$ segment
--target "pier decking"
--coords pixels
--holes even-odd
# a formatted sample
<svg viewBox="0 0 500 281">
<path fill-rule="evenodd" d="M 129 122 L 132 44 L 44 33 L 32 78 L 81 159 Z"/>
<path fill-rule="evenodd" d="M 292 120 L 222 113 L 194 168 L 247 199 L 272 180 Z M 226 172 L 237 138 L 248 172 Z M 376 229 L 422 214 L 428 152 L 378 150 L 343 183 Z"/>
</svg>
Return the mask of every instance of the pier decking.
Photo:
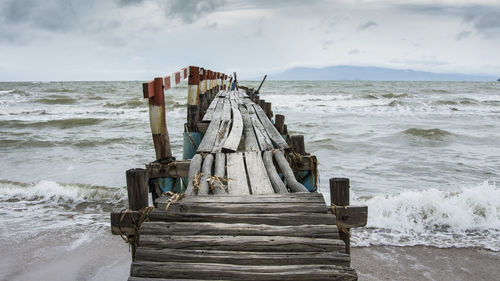
<svg viewBox="0 0 500 281">
<path fill-rule="evenodd" d="M 199 74 L 199 69 L 190 69 L 188 116 L 185 135 L 191 147 L 190 160 L 175 161 L 171 156 L 167 127 L 161 128 L 166 116 L 151 116 L 151 124 L 158 161 L 147 165 L 147 170 L 131 170 L 126 173 L 131 210 L 112 212 L 111 221 L 113 233 L 127 236 L 132 246 L 133 261 L 129 280 L 357 280 L 357 275 L 350 265 L 348 228 L 366 225 L 366 207 L 357 208 L 353 207 L 337 208 L 343 214 L 337 221 L 335 208 L 327 206 L 322 195 L 311 191 L 316 189 L 316 158 L 305 153 L 303 138 L 289 138 L 282 115 L 273 123 L 271 105 L 260 100 L 255 90 L 228 89 L 222 82 L 225 76 L 220 74 L 220 82 L 215 82 L 218 75 L 207 71 L 204 75 Z M 333 180 L 332 202 L 344 206 L 348 205 L 348 180 Z M 154 87 L 160 85 L 156 79 L 152 86 L 145 85 L 145 97 L 150 98 L 150 105 L 161 107 L 148 92 L 160 93 Z M 153 194 L 155 209 L 148 207 L 147 198 L 148 188 Z M 166 193 L 163 179 L 173 179 Z M 175 187 L 183 179 L 186 186 L 179 191 Z M 202 135 L 197 142 L 193 132 Z M 203 80 L 214 80 L 207 85 Z"/>
</svg>

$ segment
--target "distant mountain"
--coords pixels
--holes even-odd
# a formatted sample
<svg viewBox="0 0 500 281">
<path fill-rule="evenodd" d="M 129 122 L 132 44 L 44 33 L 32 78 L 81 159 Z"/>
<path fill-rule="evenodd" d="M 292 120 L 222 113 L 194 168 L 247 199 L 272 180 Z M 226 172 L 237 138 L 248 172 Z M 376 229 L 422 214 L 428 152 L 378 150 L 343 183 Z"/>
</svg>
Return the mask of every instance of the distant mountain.
<svg viewBox="0 0 500 281">
<path fill-rule="evenodd" d="M 437 73 L 407 70 L 393 69 L 389 68 L 373 67 L 343 66 L 330 66 L 332 67 L 318 68 L 297 67 L 278 74 L 269 75 L 269 80 L 361 80 L 384 81 L 495 81 L 496 77 L 488 76 L 446 73 Z"/>
</svg>

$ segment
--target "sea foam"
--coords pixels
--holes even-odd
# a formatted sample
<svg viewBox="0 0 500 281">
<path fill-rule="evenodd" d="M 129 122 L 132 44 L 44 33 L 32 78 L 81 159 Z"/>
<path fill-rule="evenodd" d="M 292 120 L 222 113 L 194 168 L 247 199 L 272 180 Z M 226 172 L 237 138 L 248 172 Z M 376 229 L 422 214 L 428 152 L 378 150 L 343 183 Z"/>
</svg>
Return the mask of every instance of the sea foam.
<svg viewBox="0 0 500 281">
<path fill-rule="evenodd" d="M 440 247 L 480 247 L 500 252 L 500 190 L 494 182 L 485 181 L 481 184 L 471 187 L 465 187 L 452 192 L 441 191 L 436 189 L 428 189 L 420 191 L 405 191 L 395 195 L 378 195 L 368 199 L 354 199 L 353 204 L 365 204 L 369 208 L 368 223 L 365 228 L 354 230 L 353 244 L 357 246 L 380 245 L 395 245 L 399 246 L 426 245 Z"/>
</svg>

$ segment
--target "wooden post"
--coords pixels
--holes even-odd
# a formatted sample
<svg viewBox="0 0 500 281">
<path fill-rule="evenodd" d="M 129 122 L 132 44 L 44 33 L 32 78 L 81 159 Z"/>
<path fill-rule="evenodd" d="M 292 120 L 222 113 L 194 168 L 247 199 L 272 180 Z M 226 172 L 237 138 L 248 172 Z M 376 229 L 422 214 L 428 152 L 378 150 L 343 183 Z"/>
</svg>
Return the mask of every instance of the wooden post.
<svg viewBox="0 0 500 281">
<path fill-rule="evenodd" d="M 271 102 L 265 102 L 264 109 L 265 112 L 269 119 L 271 119 L 273 116 L 272 110 L 272 106 Z"/>
<path fill-rule="evenodd" d="M 331 203 L 337 206 L 349 206 L 349 178 L 330 178 L 330 193 Z M 346 253 L 350 255 L 350 239 L 348 234 L 339 229 L 340 238 L 345 242 L 346 249 Z M 350 231 L 347 228 L 346 231 Z"/>
<path fill-rule="evenodd" d="M 274 124 L 276 128 L 281 135 L 284 135 L 284 128 L 285 116 L 280 114 L 276 114 L 275 117 L 275 124 Z"/>
<path fill-rule="evenodd" d="M 146 170 L 139 168 L 134 169 L 130 169 L 126 171 L 126 177 L 129 209 L 133 211 L 139 211 L 149 206 L 147 177 Z M 135 260 L 136 244 L 136 237 L 133 235 L 127 235 L 128 239 L 129 239 L 132 253 L 132 259 Z"/>
<path fill-rule="evenodd" d="M 265 102 L 266 104 L 265 100 L 261 99 L 259 101 L 259 105 L 265 112 Z"/>
<path fill-rule="evenodd" d="M 267 77 L 267 75 L 265 75 L 257 90 L 255 91 L 258 92 L 259 92 L 263 84 Z"/>
<path fill-rule="evenodd" d="M 188 89 L 188 96 L 187 119 L 187 127 L 190 132 L 196 131 L 196 126 L 198 118 L 197 113 L 198 109 L 199 97 L 199 90 L 200 92 L 199 85 L 200 82 L 199 77 L 199 67 L 193 66 L 189 66 Z"/>
<path fill-rule="evenodd" d="M 165 107 L 163 83 L 163 78 L 155 78 L 153 82 L 143 83 L 143 93 L 145 98 L 148 98 L 149 106 L 150 123 L 155 150 L 156 158 L 157 159 L 167 158 L 172 156 L 170 143 L 168 131 L 166 123 Z"/>
<path fill-rule="evenodd" d="M 302 135 L 293 135 L 289 138 L 291 138 L 291 144 L 295 152 L 301 155 L 305 155 L 306 154 L 305 149 L 304 136 Z"/>
<path fill-rule="evenodd" d="M 259 105 L 260 104 L 260 100 L 259 96 L 255 95 L 257 96 L 254 96 L 253 100 L 255 104 Z"/>
</svg>

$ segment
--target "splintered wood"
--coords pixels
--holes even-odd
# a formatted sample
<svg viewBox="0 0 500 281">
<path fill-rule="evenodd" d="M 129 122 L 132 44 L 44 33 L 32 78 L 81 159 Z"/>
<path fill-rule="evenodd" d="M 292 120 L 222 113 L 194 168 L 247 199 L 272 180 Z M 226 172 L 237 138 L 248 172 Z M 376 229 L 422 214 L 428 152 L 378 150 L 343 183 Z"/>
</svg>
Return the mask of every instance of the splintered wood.
<svg viewBox="0 0 500 281">
<path fill-rule="evenodd" d="M 205 195 L 209 194 L 226 195 L 265 194 L 295 192 L 307 192 L 308 190 L 296 180 L 290 178 L 290 174 L 294 177 L 288 161 L 283 162 L 282 154 L 272 153 L 289 148 L 288 144 L 263 109 L 242 92 L 236 91 L 219 91 L 208 106 L 202 119 L 207 129 L 194 157 L 189 171 L 187 195 Z M 285 175 L 287 184 L 284 183 L 284 177 L 279 174 L 273 163 L 279 163 L 279 170 Z"/>
</svg>

